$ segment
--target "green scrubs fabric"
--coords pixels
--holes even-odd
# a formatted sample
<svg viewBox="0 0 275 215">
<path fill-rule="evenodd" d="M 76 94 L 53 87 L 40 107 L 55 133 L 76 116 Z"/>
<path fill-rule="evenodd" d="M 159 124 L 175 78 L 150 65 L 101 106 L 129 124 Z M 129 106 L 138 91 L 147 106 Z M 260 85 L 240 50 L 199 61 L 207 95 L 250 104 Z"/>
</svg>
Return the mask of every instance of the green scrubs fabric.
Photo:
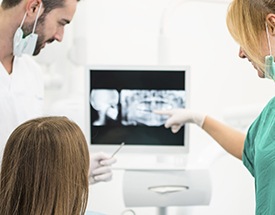
<svg viewBox="0 0 275 215">
<path fill-rule="evenodd" d="M 243 154 L 242 158 L 244 164 L 248 169 L 255 179 L 256 205 L 256 215 L 275 215 L 275 97 L 273 97 L 256 120 L 253 123 L 249 128 L 245 142 Z"/>
</svg>

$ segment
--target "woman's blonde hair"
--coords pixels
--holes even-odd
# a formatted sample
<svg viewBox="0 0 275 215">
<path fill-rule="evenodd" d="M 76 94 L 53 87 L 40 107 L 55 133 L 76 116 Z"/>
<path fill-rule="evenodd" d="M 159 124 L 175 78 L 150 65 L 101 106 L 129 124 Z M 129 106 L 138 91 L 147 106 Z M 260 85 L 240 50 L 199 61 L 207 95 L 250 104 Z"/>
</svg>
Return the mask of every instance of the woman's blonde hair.
<svg viewBox="0 0 275 215">
<path fill-rule="evenodd" d="M 89 156 L 88 147 L 84 136 L 78 125 L 64 117 L 42 117 L 25 122 L 15 129 L 9 138 L 5 147 L 0 175 L 0 215 L 75 215 L 84 214 L 87 205 L 88 193 L 88 182 Z"/>
<path fill-rule="evenodd" d="M 266 18 L 268 14 L 275 12 L 275 0 L 233 0 L 229 7 L 227 15 L 227 25 L 230 33 L 235 40 L 242 48 L 245 52 L 248 57 L 254 62 L 264 71 L 264 53 L 261 53 L 261 47 L 268 44 L 263 44 L 262 37 L 266 30 Z"/>
</svg>

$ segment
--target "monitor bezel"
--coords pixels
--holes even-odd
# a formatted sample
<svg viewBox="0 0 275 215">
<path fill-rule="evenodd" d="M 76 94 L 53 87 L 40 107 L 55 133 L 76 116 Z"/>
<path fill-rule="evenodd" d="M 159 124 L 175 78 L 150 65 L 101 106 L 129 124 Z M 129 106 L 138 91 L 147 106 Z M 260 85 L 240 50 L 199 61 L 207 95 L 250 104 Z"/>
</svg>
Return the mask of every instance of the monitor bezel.
<svg viewBox="0 0 275 215">
<path fill-rule="evenodd" d="M 85 91 L 85 130 L 84 132 L 87 140 L 88 146 L 91 152 L 96 152 L 103 151 L 107 153 L 111 153 L 115 151 L 120 144 L 121 143 L 109 144 L 108 145 L 102 144 L 91 144 L 91 129 L 90 100 L 90 71 L 93 70 L 143 70 L 148 71 L 149 70 L 158 71 L 185 71 L 185 79 L 186 101 L 186 108 L 189 108 L 190 100 L 190 67 L 186 65 L 94 65 L 90 64 L 85 67 L 85 75 L 86 85 L 85 89 L 89 89 Z M 185 154 L 189 152 L 189 126 L 190 125 L 186 124 L 184 130 L 184 141 L 185 145 L 170 146 L 154 145 L 129 145 L 125 144 L 121 153 L 138 153 L 149 154 L 153 152 L 157 153 L 158 155 L 175 154 Z"/>
</svg>

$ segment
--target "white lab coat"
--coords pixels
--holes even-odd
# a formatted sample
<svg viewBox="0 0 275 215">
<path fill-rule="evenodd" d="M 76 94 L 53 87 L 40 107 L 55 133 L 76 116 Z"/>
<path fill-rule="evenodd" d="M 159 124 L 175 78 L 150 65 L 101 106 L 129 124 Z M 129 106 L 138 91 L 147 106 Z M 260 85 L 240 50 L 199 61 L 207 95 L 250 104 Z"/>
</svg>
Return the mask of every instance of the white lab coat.
<svg viewBox="0 0 275 215">
<path fill-rule="evenodd" d="M 21 57 L 15 57 L 13 64 L 13 72 L 9 75 L 0 61 L 0 155 L 1 161 L 4 148 L 7 140 L 12 131 L 20 124 L 25 121 L 35 117 L 42 116 L 43 112 L 44 90 L 42 71 L 39 65 L 29 56 L 25 55 Z"/>
</svg>

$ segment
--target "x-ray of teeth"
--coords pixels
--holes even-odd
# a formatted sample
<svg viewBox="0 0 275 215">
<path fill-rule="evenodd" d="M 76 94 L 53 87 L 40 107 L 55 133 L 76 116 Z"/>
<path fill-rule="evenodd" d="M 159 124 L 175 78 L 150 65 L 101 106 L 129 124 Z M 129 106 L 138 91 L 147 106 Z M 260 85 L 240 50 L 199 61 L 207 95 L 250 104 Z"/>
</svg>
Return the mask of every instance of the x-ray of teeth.
<svg viewBox="0 0 275 215">
<path fill-rule="evenodd" d="M 129 67 L 122 68 L 117 67 L 111 68 L 108 66 L 103 69 L 94 68 L 94 65 L 90 70 L 89 86 L 88 91 L 88 111 L 89 115 L 87 119 L 89 132 L 89 137 L 91 144 L 98 144 L 111 145 L 124 142 L 128 145 L 145 146 L 184 146 L 186 126 L 182 127 L 179 132 L 173 133 L 163 126 L 168 117 L 165 115 L 155 114 L 153 110 L 162 109 L 185 108 L 188 106 L 189 86 L 187 79 L 187 72 L 184 68 L 166 67 L 162 68 L 158 66 L 156 67 Z"/>
<path fill-rule="evenodd" d="M 163 125 L 167 119 L 167 116 L 155 114 L 154 115 L 153 110 L 160 110 L 177 108 L 181 108 L 185 107 L 185 91 L 181 90 L 122 90 L 120 96 L 121 105 L 122 125 L 135 125 L 158 126 Z"/>
<path fill-rule="evenodd" d="M 105 125 L 107 119 L 116 120 L 117 120 L 118 114 L 119 113 L 118 108 L 119 98 L 119 94 L 117 90 L 109 89 L 95 89 L 91 91 L 90 100 L 90 102 L 93 108 L 97 111 L 98 115 L 98 119 L 93 122 L 93 125 L 98 126 Z"/>
</svg>

